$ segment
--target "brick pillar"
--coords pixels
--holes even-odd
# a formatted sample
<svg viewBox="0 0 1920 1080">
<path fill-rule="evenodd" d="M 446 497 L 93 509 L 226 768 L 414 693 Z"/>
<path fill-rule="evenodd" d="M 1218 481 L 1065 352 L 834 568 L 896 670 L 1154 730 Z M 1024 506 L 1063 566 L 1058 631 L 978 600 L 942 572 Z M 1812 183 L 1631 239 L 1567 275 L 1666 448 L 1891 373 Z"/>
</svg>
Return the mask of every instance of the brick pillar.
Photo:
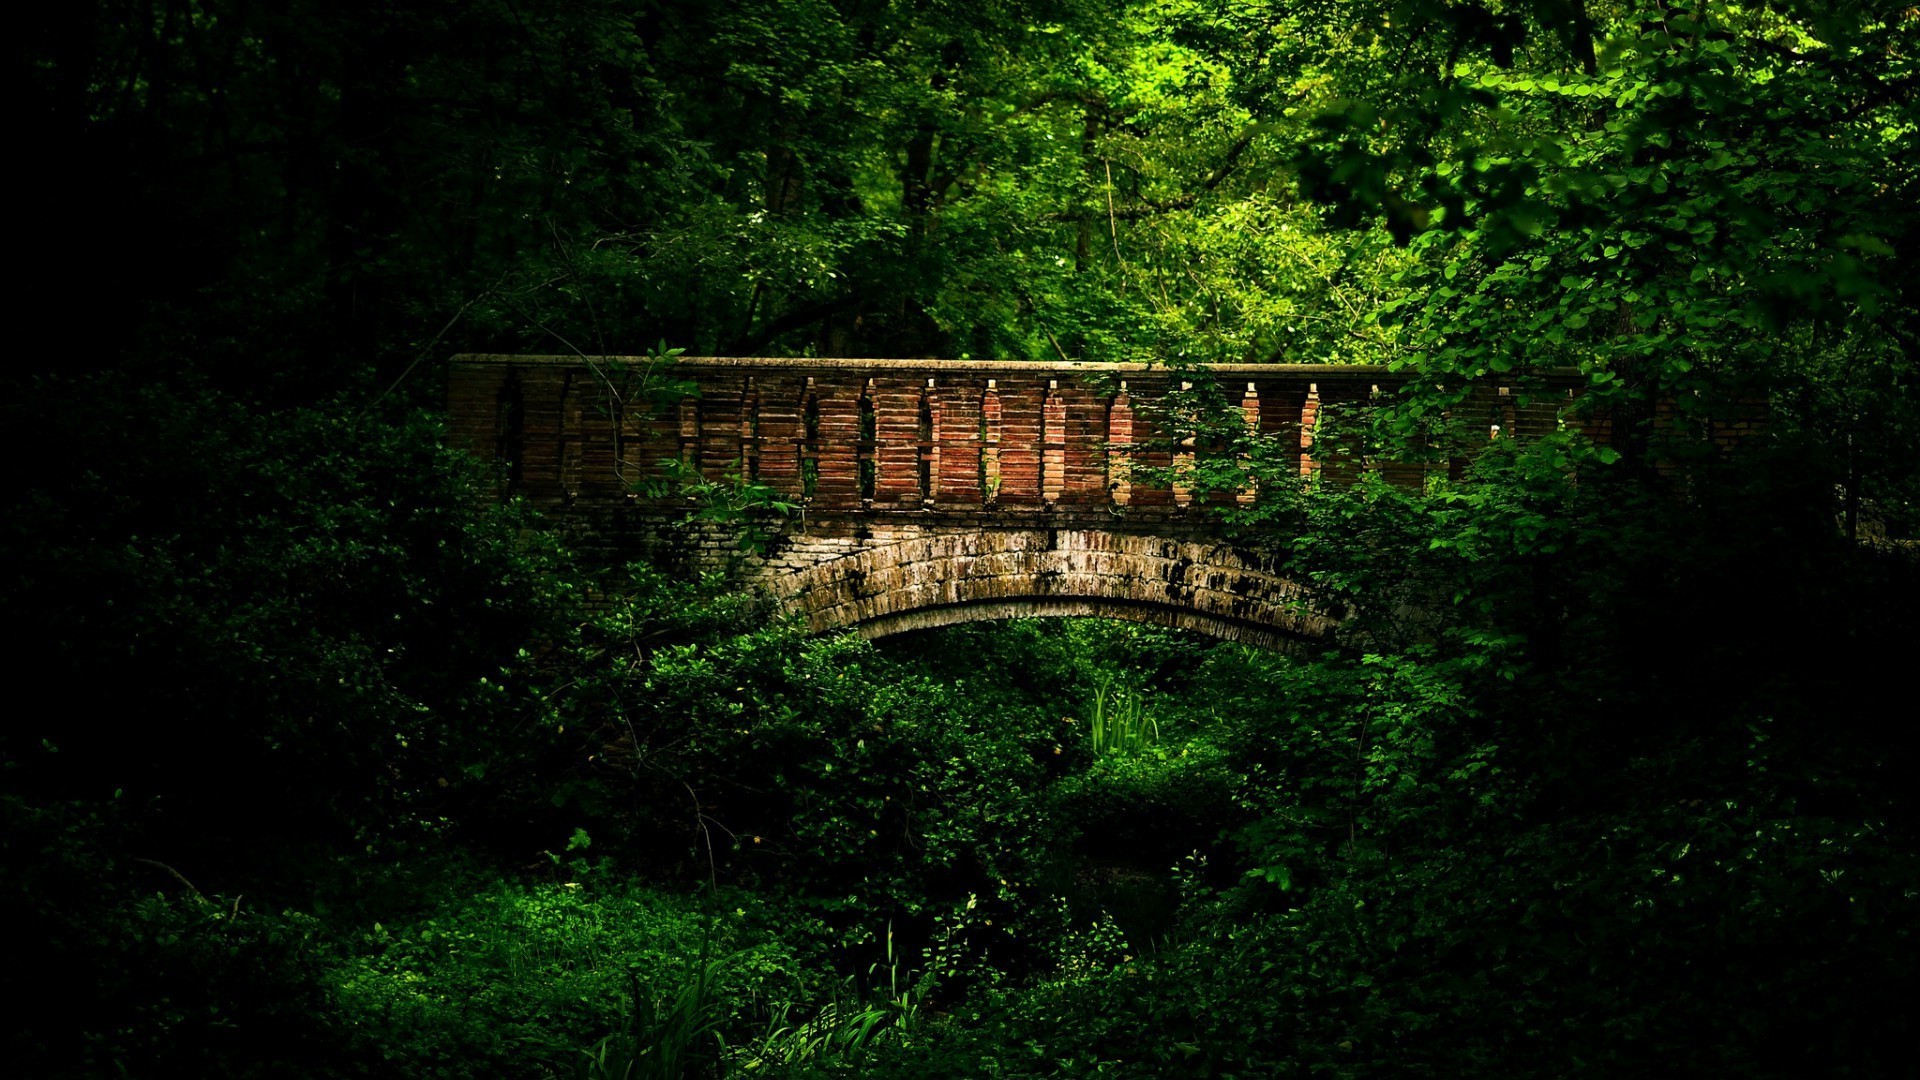
<svg viewBox="0 0 1920 1080">
<path fill-rule="evenodd" d="M 995 379 L 988 379 L 980 404 L 980 463 L 979 472 L 982 504 L 991 505 L 998 501 L 1001 486 L 1000 447 L 1002 420 L 1002 408 Z"/>
<path fill-rule="evenodd" d="M 1318 471 L 1318 464 L 1313 460 L 1312 451 L 1315 431 L 1319 414 L 1320 402 L 1317 383 L 1310 383 L 1306 398 L 1302 406 L 1300 424 L 1300 476 L 1309 478 Z"/>
<path fill-rule="evenodd" d="M 644 478 L 650 464 L 647 453 L 644 409 L 632 402 L 622 402 L 616 409 L 613 419 L 615 434 L 615 462 L 616 478 L 628 498 L 636 496 L 636 487 Z"/>
<path fill-rule="evenodd" d="M 1166 435 L 1160 430 L 1161 419 L 1169 412 L 1164 406 L 1169 389 L 1167 384 L 1155 381 L 1145 385 L 1130 384 L 1133 407 L 1133 436 L 1129 459 L 1134 468 L 1130 488 L 1130 505 L 1137 508 L 1173 506 L 1172 488 L 1159 486 L 1159 482 L 1143 483 L 1138 471 L 1142 468 L 1152 469 L 1161 477 L 1172 469 L 1173 454 Z"/>
<path fill-rule="evenodd" d="M 1248 382 L 1240 405 L 1243 422 L 1250 437 L 1258 435 L 1260 431 L 1261 413 L 1261 406 L 1255 382 Z M 1235 496 L 1237 502 L 1242 505 L 1249 505 L 1256 501 L 1258 493 L 1257 483 L 1250 475 L 1247 481 Z M 1246 461 L 1248 456 L 1243 453 L 1240 457 L 1243 470 L 1247 468 Z"/>
<path fill-rule="evenodd" d="M 738 474 L 742 468 L 740 429 L 744 398 L 744 378 L 731 376 L 717 376 L 702 380 L 701 395 L 698 401 L 698 418 L 699 436 L 696 460 L 702 476 L 711 481 L 718 481 L 731 474 Z"/>
<path fill-rule="evenodd" d="M 938 471 L 935 477 L 934 498 L 939 504 L 977 506 L 983 502 L 982 479 L 982 396 L 976 385 L 939 386 L 931 391 L 936 422 L 935 436 Z"/>
<path fill-rule="evenodd" d="M 1108 405 L 1105 399 L 1084 385 L 1070 381 L 1061 391 L 1064 422 L 1063 459 L 1064 489 L 1059 502 L 1080 506 L 1103 506 L 1108 504 L 1107 477 L 1107 451 Z"/>
<path fill-rule="evenodd" d="M 877 468 L 875 499 L 877 505 L 907 507 L 920 505 L 923 497 L 921 489 L 921 412 L 924 390 L 918 379 L 897 376 L 878 379 L 872 392 L 877 447 L 875 453 Z"/>
<path fill-rule="evenodd" d="M 1184 508 L 1191 504 L 1193 496 L 1188 480 L 1195 468 L 1194 452 L 1195 438 L 1190 426 L 1191 418 L 1181 417 L 1177 422 L 1182 424 L 1173 459 L 1173 500 L 1176 506 Z M 1180 388 L 1182 392 L 1191 392 L 1192 382 L 1182 381 Z"/>
<path fill-rule="evenodd" d="M 700 404 L 698 398 L 690 396 L 680 399 L 677 408 L 679 443 L 679 458 L 687 466 L 697 469 L 699 462 L 700 430 Z"/>
<path fill-rule="evenodd" d="M 740 452 L 744 477 L 766 485 L 784 499 L 796 500 L 801 497 L 800 472 L 801 434 L 801 381 L 788 373 L 773 372 L 751 376 L 747 379 L 739 425 Z"/>
<path fill-rule="evenodd" d="M 1041 504 L 1042 417 L 1045 393 L 1044 382 L 1024 376 L 999 381 L 998 396 L 1001 412 L 1000 438 L 998 457 L 1001 483 L 997 501 L 1000 505 L 1037 506 Z"/>
<path fill-rule="evenodd" d="M 561 381 L 558 414 L 559 421 L 558 442 L 560 488 L 567 500 L 579 496 L 583 470 L 583 421 L 578 372 L 568 370 Z"/>
<path fill-rule="evenodd" d="M 816 379 L 818 415 L 817 443 L 818 467 L 815 501 L 824 508 L 857 508 L 860 504 L 861 399 L 865 388 L 865 380 L 849 382 L 843 377 Z"/>
<path fill-rule="evenodd" d="M 1064 490 L 1066 454 L 1065 434 L 1066 418 L 1066 403 L 1060 392 L 1058 380 L 1049 380 L 1042 404 L 1040 493 L 1043 502 L 1050 505 L 1058 502 Z"/>
</svg>

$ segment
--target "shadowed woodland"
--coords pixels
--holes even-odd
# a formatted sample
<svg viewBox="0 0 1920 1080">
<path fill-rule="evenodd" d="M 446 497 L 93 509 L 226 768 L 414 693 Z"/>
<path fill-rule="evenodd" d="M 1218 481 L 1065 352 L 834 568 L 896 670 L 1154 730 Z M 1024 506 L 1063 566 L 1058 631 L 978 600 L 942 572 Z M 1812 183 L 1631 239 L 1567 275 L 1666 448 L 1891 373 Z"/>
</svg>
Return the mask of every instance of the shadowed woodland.
<svg viewBox="0 0 1920 1080">
<path fill-rule="evenodd" d="M 698 2 L 77 0 L 18 13 L 6 52 L 16 129 L 15 352 L 5 369 L 4 659 L 20 697 L 0 728 L 0 1054 L 23 1077 L 1907 1075 L 1920 901 L 1911 665 L 1920 649 L 1920 10 L 1880 0 L 1143 0 Z M 1319 471 L 1197 403 L 1191 484 L 1214 499 L 1220 534 L 1275 559 L 1343 621 L 1327 641 L 1285 656 L 1136 624 L 1070 619 L 971 624 L 889 638 L 807 637 L 723 578 L 596 560 L 444 437 L 448 357 L 460 352 L 1127 361 L 1372 364 L 1408 382 L 1394 399 L 1319 417 Z M 1584 380 L 1563 426 L 1519 439 L 1467 405 L 1472 379 L 1539 396 L 1549 370 Z M 691 521 L 760 527 L 803 512 L 742 475 L 676 474 Z M 1467 444 L 1469 463 L 1396 487 L 1375 466 Z M 607 409 L 666 408 L 676 389 L 607 385 Z M 1714 434 L 1731 416 L 1764 417 L 1764 434 L 1731 445 Z"/>
</svg>

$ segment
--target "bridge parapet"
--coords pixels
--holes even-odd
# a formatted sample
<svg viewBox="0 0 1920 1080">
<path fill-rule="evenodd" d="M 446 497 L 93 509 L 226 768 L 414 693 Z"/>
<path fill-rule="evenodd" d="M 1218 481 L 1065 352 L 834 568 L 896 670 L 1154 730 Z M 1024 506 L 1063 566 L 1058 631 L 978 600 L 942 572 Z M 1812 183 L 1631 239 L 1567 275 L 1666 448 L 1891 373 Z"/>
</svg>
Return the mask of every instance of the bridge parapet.
<svg viewBox="0 0 1920 1080">
<path fill-rule="evenodd" d="M 1190 505 L 1195 495 L 1179 483 L 1153 484 L 1148 477 L 1174 475 L 1193 453 L 1190 433 L 1179 431 L 1180 391 L 1195 377 L 1148 365 L 995 361 L 682 358 L 650 365 L 643 359 L 468 355 L 455 358 L 450 402 L 455 440 L 470 450 L 508 462 L 514 487 L 538 504 L 629 499 L 640 481 L 661 475 L 663 459 L 676 460 L 710 478 L 739 474 L 816 513 L 992 510 L 1003 513 L 1124 509 L 1134 515 L 1175 512 Z M 1277 441 L 1304 476 L 1323 467 L 1314 447 L 1316 424 L 1328 409 L 1371 402 L 1399 391 L 1409 376 L 1377 368 L 1335 365 L 1211 365 L 1203 369 L 1252 431 Z M 1526 398 L 1495 382 L 1478 387 L 1460 408 L 1495 437 L 1549 429 L 1577 382 L 1561 376 Z M 1380 465 L 1393 481 L 1417 485 L 1430 465 Z"/>
</svg>

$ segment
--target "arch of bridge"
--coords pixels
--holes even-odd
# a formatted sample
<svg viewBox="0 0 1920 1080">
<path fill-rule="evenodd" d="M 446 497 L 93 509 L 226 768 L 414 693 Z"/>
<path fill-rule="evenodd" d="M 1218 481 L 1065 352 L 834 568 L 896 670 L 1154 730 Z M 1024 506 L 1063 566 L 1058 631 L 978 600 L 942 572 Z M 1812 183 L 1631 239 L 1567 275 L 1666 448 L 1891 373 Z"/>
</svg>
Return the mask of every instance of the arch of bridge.
<svg viewBox="0 0 1920 1080">
<path fill-rule="evenodd" d="M 1332 628 L 1333 621 L 1311 607 L 1300 587 L 1275 571 L 1269 559 L 1225 544 L 1085 528 L 946 531 L 863 549 L 798 570 L 765 574 L 763 581 L 785 610 L 800 616 L 814 633 L 851 628 L 871 638 L 965 622 L 1032 616 L 1102 616 L 1176 627 L 1275 649 L 1318 637 Z"/>
</svg>

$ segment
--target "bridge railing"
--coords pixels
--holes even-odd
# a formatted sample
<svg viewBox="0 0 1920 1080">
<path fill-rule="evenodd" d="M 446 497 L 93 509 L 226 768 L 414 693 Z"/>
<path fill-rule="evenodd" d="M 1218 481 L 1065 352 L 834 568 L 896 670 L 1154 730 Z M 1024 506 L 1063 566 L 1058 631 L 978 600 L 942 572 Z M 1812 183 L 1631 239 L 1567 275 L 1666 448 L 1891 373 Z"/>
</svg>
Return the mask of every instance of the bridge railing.
<svg viewBox="0 0 1920 1080">
<path fill-rule="evenodd" d="M 1445 455 L 1422 463 L 1368 462 L 1330 455 L 1314 442 L 1329 411 L 1372 403 L 1398 392 L 1409 377 L 1377 368 L 1327 365 L 1211 365 L 1200 375 L 1144 365 L 992 361 L 687 358 L 651 364 L 643 358 L 465 355 L 453 359 L 449 404 L 457 444 L 505 462 L 510 483 L 536 501 L 628 499 L 671 458 L 711 479 L 737 474 L 820 510 L 889 511 L 1075 508 L 1180 509 L 1196 498 L 1177 478 L 1198 448 L 1181 426 L 1181 393 L 1206 377 L 1249 429 L 1275 442 L 1297 471 L 1379 469 L 1393 482 L 1418 485 L 1431 470 L 1449 468 Z M 1577 386 L 1576 377 L 1552 376 L 1521 386 L 1477 383 L 1454 411 L 1469 430 L 1494 438 L 1551 430 Z"/>
</svg>

